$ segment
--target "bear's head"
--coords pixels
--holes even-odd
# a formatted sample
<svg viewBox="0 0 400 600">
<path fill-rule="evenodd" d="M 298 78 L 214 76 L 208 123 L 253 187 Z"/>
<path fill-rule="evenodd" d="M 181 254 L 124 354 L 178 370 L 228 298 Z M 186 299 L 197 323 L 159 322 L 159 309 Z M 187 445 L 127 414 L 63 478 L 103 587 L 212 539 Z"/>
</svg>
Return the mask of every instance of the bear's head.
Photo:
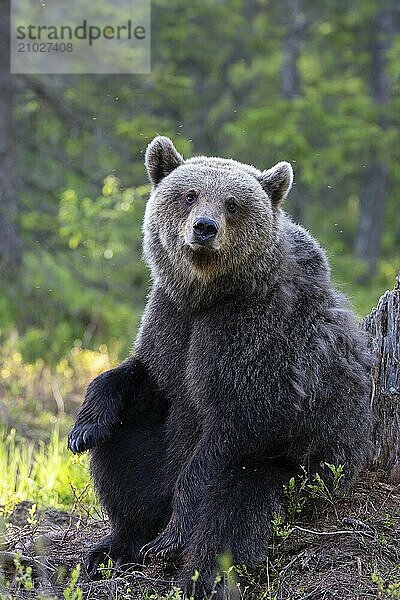
<svg viewBox="0 0 400 600">
<path fill-rule="evenodd" d="M 144 225 L 144 254 L 156 280 L 162 280 L 169 288 L 173 281 L 182 287 L 196 280 L 206 285 L 222 277 L 235 277 L 253 270 L 254 264 L 269 264 L 279 237 L 280 204 L 290 190 L 293 179 L 292 166 L 286 162 L 280 162 L 270 169 L 263 171 L 230 159 L 200 156 L 185 160 L 177 151 L 169 138 L 158 136 L 147 147 L 145 163 L 152 186 L 152 191 L 146 210 Z"/>
</svg>

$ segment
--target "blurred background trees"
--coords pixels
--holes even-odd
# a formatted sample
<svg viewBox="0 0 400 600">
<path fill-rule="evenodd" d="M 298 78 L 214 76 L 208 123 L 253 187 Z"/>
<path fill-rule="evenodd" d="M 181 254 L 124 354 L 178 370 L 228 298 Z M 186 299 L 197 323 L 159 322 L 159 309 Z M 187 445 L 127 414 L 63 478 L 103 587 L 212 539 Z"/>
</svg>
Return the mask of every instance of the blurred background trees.
<svg viewBox="0 0 400 600">
<path fill-rule="evenodd" d="M 141 257 L 141 221 L 148 191 L 143 159 L 146 145 L 158 132 L 170 136 L 183 154 L 204 153 L 237 158 L 263 169 L 282 159 L 292 161 L 297 181 L 285 208 L 319 238 L 331 258 L 335 279 L 350 296 L 359 315 L 367 314 L 385 288 L 391 286 L 400 264 L 400 212 L 398 208 L 400 96 L 400 6 L 396 0 L 338 0 L 322 3 L 311 0 L 192 0 L 152 0 L 152 71 L 150 75 L 10 76 L 5 60 L 0 64 L 0 334 L 3 340 L 12 338 L 25 360 L 57 361 L 74 348 L 93 348 L 106 343 L 116 358 L 127 354 L 137 327 L 150 281 Z M 6 1 L 0 0 L 1 54 L 6 57 Z"/>
</svg>

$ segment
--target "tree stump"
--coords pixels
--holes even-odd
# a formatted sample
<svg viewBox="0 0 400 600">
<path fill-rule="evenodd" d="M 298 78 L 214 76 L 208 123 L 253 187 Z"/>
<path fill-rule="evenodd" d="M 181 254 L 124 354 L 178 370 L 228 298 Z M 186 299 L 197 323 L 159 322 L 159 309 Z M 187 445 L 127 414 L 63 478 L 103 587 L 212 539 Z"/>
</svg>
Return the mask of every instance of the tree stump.
<svg viewBox="0 0 400 600">
<path fill-rule="evenodd" d="M 374 451 L 370 466 L 373 470 L 382 472 L 384 479 L 392 483 L 400 483 L 400 273 L 398 274 L 394 290 L 386 292 L 380 299 L 376 308 L 372 310 L 370 314 L 361 321 L 360 325 L 370 336 L 370 344 L 375 360 L 372 372 L 372 389 L 371 400 L 375 417 L 372 433 L 372 440 L 374 444 Z"/>
</svg>

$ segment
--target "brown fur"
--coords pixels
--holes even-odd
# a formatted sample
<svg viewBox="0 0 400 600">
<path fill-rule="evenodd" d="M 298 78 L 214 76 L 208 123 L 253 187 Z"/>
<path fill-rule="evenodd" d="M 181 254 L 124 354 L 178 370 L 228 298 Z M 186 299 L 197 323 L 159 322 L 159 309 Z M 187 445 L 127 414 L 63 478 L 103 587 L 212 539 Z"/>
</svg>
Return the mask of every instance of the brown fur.
<svg viewBox="0 0 400 600">
<path fill-rule="evenodd" d="M 369 358 L 363 337 L 343 296 L 334 289 L 326 256 L 315 240 L 280 209 L 292 182 L 292 169 L 285 161 L 264 172 L 229 159 L 199 157 L 185 161 L 167 138 L 158 137 L 147 147 L 146 164 L 153 186 L 144 221 L 144 253 L 154 280 L 133 356 L 92 382 L 69 440 L 75 453 L 92 447 L 92 471 L 97 490 L 110 518 L 113 532 L 92 550 L 86 564 L 93 575 L 105 554 L 120 562 L 159 557 L 181 562 L 180 583 L 190 586 L 194 569 L 201 571 L 196 594 L 210 593 L 219 555 L 229 550 L 235 562 L 251 566 L 266 560 L 273 513 L 282 509 L 282 485 L 304 465 L 311 475 L 318 471 L 329 485 L 330 472 L 325 463 L 343 465 L 349 483 L 364 463 L 369 449 Z"/>
</svg>

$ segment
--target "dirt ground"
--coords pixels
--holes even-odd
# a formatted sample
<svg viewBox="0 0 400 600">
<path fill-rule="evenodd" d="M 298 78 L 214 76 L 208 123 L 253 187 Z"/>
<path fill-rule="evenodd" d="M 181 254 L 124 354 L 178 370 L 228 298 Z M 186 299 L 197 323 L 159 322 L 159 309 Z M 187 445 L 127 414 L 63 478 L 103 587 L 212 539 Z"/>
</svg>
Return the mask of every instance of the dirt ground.
<svg viewBox="0 0 400 600">
<path fill-rule="evenodd" d="M 243 599 L 290 600 L 361 600 L 373 598 L 400 598 L 400 485 L 390 485 L 379 480 L 378 475 L 369 473 L 362 476 L 352 490 L 343 498 L 319 510 L 312 520 L 299 520 L 286 538 L 278 537 L 272 542 L 269 560 L 254 572 L 245 574 L 241 581 L 240 588 Z M 21 504 L 14 512 L 7 526 L 4 543 L 0 553 L 4 574 L 0 598 L 63 598 L 69 600 L 79 600 L 80 595 L 66 595 L 65 589 L 71 573 L 91 544 L 102 536 L 107 529 L 107 523 L 101 520 L 79 518 L 74 514 L 46 511 L 38 517 L 38 522 L 29 524 L 28 505 Z M 180 597 L 169 592 L 173 587 L 173 571 L 167 571 L 162 565 L 141 567 L 133 564 L 125 575 L 105 569 L 102 581 L 89 581 L 83 568 L 77 585 L 85 599 L 108 599 L 140 598 L 145 600 Z M 33 590 L 23 581 L 27 566 L 31 566 Z M 15 552 L 22 555 L 19 575 L 15 571 Z"/>
</svg>

